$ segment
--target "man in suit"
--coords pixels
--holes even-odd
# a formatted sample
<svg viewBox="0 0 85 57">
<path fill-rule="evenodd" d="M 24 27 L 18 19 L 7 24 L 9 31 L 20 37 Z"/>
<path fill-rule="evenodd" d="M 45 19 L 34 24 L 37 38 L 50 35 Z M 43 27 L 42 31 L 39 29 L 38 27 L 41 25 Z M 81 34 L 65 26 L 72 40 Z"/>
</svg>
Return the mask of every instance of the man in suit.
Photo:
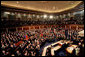
<svg viewBox="0 0 85 57">
<path fill-rule="evenodd" d="M 65 30 L 65 36 L 67 40 L 68 37 L 68 29 Z"/>
</svg>

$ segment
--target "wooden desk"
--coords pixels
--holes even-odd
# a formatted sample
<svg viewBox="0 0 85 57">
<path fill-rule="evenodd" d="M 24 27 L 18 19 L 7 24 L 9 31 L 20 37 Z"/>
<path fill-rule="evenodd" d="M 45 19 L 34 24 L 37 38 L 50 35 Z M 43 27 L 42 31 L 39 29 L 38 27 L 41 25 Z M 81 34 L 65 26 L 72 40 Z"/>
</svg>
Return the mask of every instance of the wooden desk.
<svg viewBox="0 0 85 57">
<path fill-rule="evenodd" d="M 52 44 L 45 47 L 44 48 L 42 54 L 42 56 L 45 56 L 46 54 L 47 48 L 50 47 L 52 47 L 52 48 L 51 53 L 53 55 L 54 55 L 54 51 L 60 49 L 58 48 L 62 48 L 61 47 L 64 43 L 69 43 L 71 41 L 61 40 L 60 41 L 53 43 Z M 57 45 L 55 44 L 60 44 L 60 46 L 59 45 L 55 47 L 54 47 L 51 46 Z"/>
<path fill-rule="evenodd" d="M 43 49 L 42 56 L 45 56 L 46 55 L 46 51 L 48 47 L 50 47 L 59 43 L 61 43 L 61 41 L 57 41 L 59 42 L 52 43 L 52 44 L 47 46 Z"/>
<path fill-rule="evenodd" d="M 76 45 L 72 45 L 72 47 L 76 48 L 78 46 Z"/>
<path fill-rule="evenodd" d="M 72 54 L 73 50 L 77 47 L 77 45 L 73 45 L 71 46 L 66 48 L 66 51 L 71 54 Z"/>
<path fill-rule="evenodd" d="M 54 54 L 55 56 L 54 51 L 56 51 L 62 47 L 58 45 L 58 46 L 52 48 L 51 51 L 51 55 L 54 56 Z"/>
<path fill-rule="evenodd" d="M 46 54 L 47 48 L 52 46 L 46 46 L 43 50 L 42 56 L 45 56 Z"/>
</svg>

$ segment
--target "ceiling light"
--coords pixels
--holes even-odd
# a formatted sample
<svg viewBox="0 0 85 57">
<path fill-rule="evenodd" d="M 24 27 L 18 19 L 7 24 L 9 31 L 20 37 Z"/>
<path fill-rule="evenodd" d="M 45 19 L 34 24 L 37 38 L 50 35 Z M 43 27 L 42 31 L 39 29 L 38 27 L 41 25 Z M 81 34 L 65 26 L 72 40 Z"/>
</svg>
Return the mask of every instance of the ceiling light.
<svg viewBox="0 0 85 57">
<path fill-rule="evenodd" d="M 11 15 L 16 15 L 13 13 L 11 13 Z"/>
<path fill-rule="evenodd" d="M 3 12 L 6 14 L 10 14 L 10 12 Z"/>
<path fill-rule="evenodd" d="M 37 15 L 37 18 L 39 18 L 39 15 Z"/>
<path fill-rule="evenodd" d="M 47 18 L 47 15 L 44 15 L 44 18 Z"/>
<path fill-rule="evenodd" d="M 26 14 L 22 14 L 25 16 L 26 16 Z"/>
<path fill-rule="evenodd" d="M 33 14 L 33 17 L 35 17 L 35 14 Z"/>
<path fill-rule="evenodd" d="M 53 17 L 51 14 L 49 18 L 52 19 Z"/>
</svg>

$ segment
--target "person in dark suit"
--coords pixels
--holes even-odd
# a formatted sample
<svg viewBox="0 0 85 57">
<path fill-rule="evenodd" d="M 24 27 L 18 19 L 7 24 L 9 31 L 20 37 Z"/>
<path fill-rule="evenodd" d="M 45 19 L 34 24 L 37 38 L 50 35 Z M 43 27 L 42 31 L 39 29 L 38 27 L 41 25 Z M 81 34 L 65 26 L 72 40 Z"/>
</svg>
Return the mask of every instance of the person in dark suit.
<svg viewBox="0 0 85 57">
<path fill-rule="evenodd" d="M 74 49 L 72 53 L 72 56 L 76 56 L 76 50 Z"/>
<path fill-rule="evenodd" d="M 65 36 L 67 40 L 68 37 L 68 29 L 65 30 Z"/>
</svg>

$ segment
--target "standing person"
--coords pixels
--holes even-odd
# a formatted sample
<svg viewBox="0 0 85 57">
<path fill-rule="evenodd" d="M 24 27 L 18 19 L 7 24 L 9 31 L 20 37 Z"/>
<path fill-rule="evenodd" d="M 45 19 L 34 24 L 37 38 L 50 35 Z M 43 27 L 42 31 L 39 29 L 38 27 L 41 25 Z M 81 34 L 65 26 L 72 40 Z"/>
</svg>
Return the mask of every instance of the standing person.
<svg viewBox="0 0 85 57">
<path fill-rule="evenodd" d="M 65 36 L 67 40 L 68 37 L 68 29 L 65 30 Z"/>
<path fill-rule="evenodd" d="M 71 34 L 72 36 L 70 29 L 69 31 L 69 38 L 71 41 Z"/>
<path fill-rule="evenodd" d="M 74 33 L 74 34 L 77 40 L 78 36 L 78 32 L 77 29 Z"/>
<path fill-rule="evenodd" d="M 71 34 L 71 38 L 72 42 L 73 40 L 74 35 L 72 34 L 74 34 L 72 30 Z"/>
</svg>

